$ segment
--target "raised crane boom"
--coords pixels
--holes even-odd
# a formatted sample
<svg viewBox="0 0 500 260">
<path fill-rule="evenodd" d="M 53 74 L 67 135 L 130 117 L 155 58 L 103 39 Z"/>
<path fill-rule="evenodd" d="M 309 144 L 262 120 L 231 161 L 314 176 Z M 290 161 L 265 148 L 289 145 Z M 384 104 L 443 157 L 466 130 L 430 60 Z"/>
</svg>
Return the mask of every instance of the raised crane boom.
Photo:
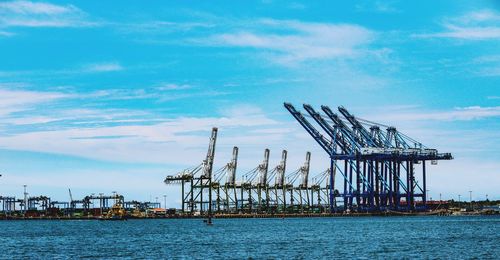
<svg viewBox="0 0 500 260">
<path fill-rule="evenodd" d="M 351 114 L 345 108 L 339 105 L 338 109 L 341 114 L 350 122 L 353 127 L 353 130 L 358 133 L 363 137 L 365 146 L 374 146 L 372 147 L 379 146 L 372 139 L 371 135 L 356 118 Z"/>
<path fill-rule="evenodd" d="M 208 150 L 206 158 L 203 162 L 203 174 L 205 178 L 211 178 L 213 168 L 213 164 L 215 153 L 215 148 L 217 136 L 217 132 L 218 130 L 215 126 L 213 129 L 212 127 L 212 132 L 211 136 Z"/>
<path fill-rule="evenodd" d="M 343 137 L 339 131 L 338 131 L 333 127 L 328 124 L 322 116 L 313 109 L 310 105 L 306 104 L 303 105 L 304 108 L 321 127 L 334 141 L 341 149 L 344 153 L 348 154 L 352 154 L 353 152 L 353 148 Z"/>
<path fill-rule="evenodd" d="M 359 146 L 364 143 L 363 142 L 360 137 L 353 132 L 342 120 L 337 114 L 333 113 L 331 109 L 327 106 L 322 105 L 321 108 L 325 113 L 333 122 L 340 130 L 343 134 L 349 141 L 353 147 L 355 147 L 359 149 Z"/>
<path fill-rule="evenodd" d="M 302 178 L 301 181 L 300 188 L 307 188 L 308 186 L 308 179 L 310 167 L 310 163 L 311 153 L 308 151 L 306 154 L 306 160 L 304 164 L 300 169 L 301 174 Z"/>
<path fill-rule="evenodd" d="M 285 178 L 286 165 L 287 155 L 287 151 L 285 150 L 283 150 L 282 154 L 282 158 L 280 163 L 276 168 L 277 172 L 275 184 L 280 187 L 282 187 L 284 186 Z"/>
<path fill-rule="evenodd" d="M 230 185 L 234 185 L 235 183 L 236 171 L 237 167 L 238 151 L 238 147 L 234 146 L 236 147 L 233 147 L 233 151 L 232 158 L 231 162 L 226 165 L 227 171 L 227 175 L 226 184 Z"/>
<path fill-rule="evenodd" d="M 304 117 L 300 112 L 296 110 L 294 106 L 289 103 L 284 103 L 285 108 L 289 111 L 304 128 L 329 155 L 331 155 L 335 148 L 335 145 L 324 137 L 321 133 L 314 128 Z"/>
<path fill-rule="evenodd" d="M 269 157 L 270 153 L 269 149 L 265 149 L 264 155 L 264 159 L 262 163 L 258 166 L 259 176 L 259 183 L 257 183 L 261 186 L 265 186 L 267 183 L 267 178 L 269 163 Z"/>
</svg>

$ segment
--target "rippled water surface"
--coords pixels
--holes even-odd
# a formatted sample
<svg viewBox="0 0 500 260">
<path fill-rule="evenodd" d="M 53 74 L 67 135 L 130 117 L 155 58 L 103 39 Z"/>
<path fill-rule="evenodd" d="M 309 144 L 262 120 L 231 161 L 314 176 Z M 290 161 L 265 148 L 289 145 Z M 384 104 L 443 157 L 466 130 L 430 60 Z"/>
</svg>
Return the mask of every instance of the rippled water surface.
<svg viewBox="0 0 500 260">
<path fill-rule="evenodd" d="M 270 258 L 285 259 L 298 259 L 342 257 L 371 259 L 376 258 L 449 258 L 456 259 L 461 258 L 500 259 L 500 217 L 380 217 L 336 218 L 270 219 L 215 219 L 213 226 L 207 226 L 199 219 L 163 220 L 93 221 L 0 221 L 0 257 L 8 259 L 47 258 L 94 258 L 108 259 L 119 258 L 152 259 L 164 258 L 203 259 L 211 258 L 224 259 Z"/>
</svg>

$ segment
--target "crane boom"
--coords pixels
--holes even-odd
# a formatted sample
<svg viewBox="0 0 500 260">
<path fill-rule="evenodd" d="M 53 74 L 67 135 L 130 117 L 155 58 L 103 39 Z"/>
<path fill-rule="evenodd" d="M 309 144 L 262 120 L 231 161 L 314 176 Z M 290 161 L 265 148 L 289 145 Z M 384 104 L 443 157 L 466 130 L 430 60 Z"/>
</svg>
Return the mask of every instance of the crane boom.
<svg viewBox="0 0 500 260">
<path fill-rule="evenodd" d="M 233 153 L 231 162 L 227 164 L 227 175 L 226 184 L 233 185 L 235 184 L 235 180 L 237 164 L 238 152 L 238 147 L 234 146 L 233 149 Z"/>
<path fill-rule="evenodd" d="M 269 163 L 269 157 L 270 153 L 269 149 L 265 149 L 263 162 L 258 166 L 259 176 L 259 185 L 264 186 L 267 184 L 267 178 Z"/>
<path fill-rule="evenodd" d="M 206 158 L 203 163 L 203 171 L 204 177 L 209 178 L 211 178 L 215 153 L 215 148 L 217 136 L 217 131 L 219 130 L 215 127 L 213 128 L 212 129 L 212 133 L 210 139 L 209 147 L 208 149 Z"/>
</svg>

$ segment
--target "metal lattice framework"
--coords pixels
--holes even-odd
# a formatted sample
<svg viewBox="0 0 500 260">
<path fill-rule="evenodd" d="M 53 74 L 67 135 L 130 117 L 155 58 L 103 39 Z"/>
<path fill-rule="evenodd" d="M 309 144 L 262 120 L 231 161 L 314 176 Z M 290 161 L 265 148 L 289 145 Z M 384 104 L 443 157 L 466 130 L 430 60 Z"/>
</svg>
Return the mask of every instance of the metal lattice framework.
<svg viewBox="0 0 500 260">
<path fill-rule="evenodd" d="M 338 107 L 339 115 L 335 113 L 327 106 L 321 106 L 322 114 L 317 111 L 311 106 L 304 103 L 303 107 L 307 114 L 302 113 L 289 103 L 284 103 L 285 107 L 291 114 L 325 151 L 330 158 L 329 197 L 330 212 L 345 211 L 371 212 L 385 210 L 410 211 L 426 209 L 426 161 L 431 161 L 434 165 L 439 160 L 448 160 L 452 159 L 451 153 L 440 153 L 435 149 L 427 148 L 419 142 L 400 132 L 396 128 L 376 123 L 356 117 L 343 107 Z M 336 190 L 334 185 L 335 173 L 339 174 L 344 182 L 343 193 Z M 418 164 L 422 164 L 422 183 L 418 182 L 415 175 L 415 169 Z M 343 208 L 335 207 L 335 200 L 338 196 L 344 200 Z M 306 118 L 312 118 L 315 123 L 320 126 L 321 131 L 315 128 Z M 382 131 L 380 127 L 385 127 L 387 131 Z M 417 197 L 421 201 L 415 201 Z"/>
</svg>

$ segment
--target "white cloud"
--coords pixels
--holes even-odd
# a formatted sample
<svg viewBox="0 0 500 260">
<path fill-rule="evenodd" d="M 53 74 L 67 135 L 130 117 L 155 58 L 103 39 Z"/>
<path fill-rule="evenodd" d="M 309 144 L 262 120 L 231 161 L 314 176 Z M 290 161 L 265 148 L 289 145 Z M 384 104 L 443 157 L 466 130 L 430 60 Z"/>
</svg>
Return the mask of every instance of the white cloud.
<svg viewBox="0 0 500 260">
<path fill-rule="evenodd" d="M 66 98 L 69 96 L 66 94 L 55 92 L 43 92 L 20 90 L 16 90 L 0 89 L 0 116 L 5 116 L 15 112 L 26 110 L 38 104 L 50 102 L 59 99 Z"/>
<path fill-rule="evenodd" d="M 10 32 L 4 31 L 0 31 L 0 36 L 6 37 L 10 37 L 16 34 Z"/>
<path fill-rule="evenodd" d="M 478 11 L 474 11 L 458 17 L 445 19 L 443 26 L 446 30 L 443 32 L 416 34 L 412 36 L 422 38 L 451 38 L 467 40 L 483 40 L 500 39 L 500 14 L 491 10 L 480 10 Z"/>
<path fill-rule="evenodd" d="M 40 2 L 20 1 L 14 1 L 8 2 L 0 3 L 0 10 L 9 11 L 14 13 L 27 14 L 56 14 L 69 13 L 73 12 L 78 9 L 71 5 L 67 6 L 58 6 L 53 4 Z"/>
<path fill-rule="evenodd" d="M 199 28 L 204 29 L 211 28 L 215 26 L 214 24 L 206 22 L 183 22 L 161 21 L 155 20 L 153 21 L 139 22 L 127 24 L 128 23 L 120 23 L 114 24 L 120 32 L 125 33 L 142 33 L 159 34 L 177 32 L 184 32 Z"/>
<path fill-rule="evenodd" d="M 47 70 L 36 70 L 0 71 L 0 77 L 10 78 L 13 80 L 17 80 L 20 78 L 28 77 L 32 79 L 39 78 L 45 78 L 50 76 L 50 78 L 56 76 L 79 75 L 83 73 L 90 73 L 113 72 L 125 70 L 125 67 L 118 62 L 114 61 L 110 61 L 108 62 L 98 62 L 94 63 L 82 64 L 80 66 L 71 68 L 66 68 Z"/>
<path fill-rule="evenodd" d="M 382 118 L 376 115 L 373 115 L 374 118 L 378 118 L 386 120 L 390 122 L 411 121 L 427 121 L 431 120 L 442 121 L 463 121 L 481 119 L 489 118 L 500 117 L 500 106 L 489 107 L 473 106 L 468 107 L 458 107 L 452 110 L 446 111 L 425 111 L 427 112 L 418 111 L 412 110 L 414 111 L 392 111 L 391 114 L 387 115 Z"/>
<path fill-rule="evenodd" d="M 94 26 L 97 24 L 84 19 L 86 15 L 83 11 L 72 5 L 58 5 L 42 2 L 20 1 L 12 1 L 10 2 L 4 2 L 0 3 L 0 27 L 77 27 Z"/>
<path fill-rule="evenodd" d="M 451 25 L 447 25 L 446 28 L 450 30 L 446 32 L 427 34 L 423 34 L 417 35 L 417 37 L 428 38 L 454 38 L 470 40 L 477 40 L 496 39 L 500 38 L 500 27 L 463 27 Z"/>
<path fill-rule="evenodd" d="M 358 11 L 363 12 L 369 12 L 388 13 L 397 13 L 402 12 L 393 5 L 395 5 L 395 1 L 390 1 L 386 0 L 384 1 L 371 1 L 359 2 L 355 5 L 355 9 Z"/>
<path fill-rule="evenodd" d="M 477 68 L 477 75 L 482 76 L 489 77 L 493 77 L 500 76 L 500 55 L 484 55 L 486 56 L 481 56 L 474 59 L 473 62 L 475 68 Z"/>
<path fill-rule="evenodd" d="M 83 71 L 88 72 L 109 72 L 120 71 L 124 69 L 118 62 L 103 62 L 105 63 L 101 63 L 89 64 L 83 67 Z"/>
<path fill-rule="evenodd" d="M 275 60 L 281 63 L 286 64 L 315 59 L 326 59 L 352 57 L 358 55 L 361 51 L 362 46 L 369 44 L 374 39 L 375 33 L 363 27 L 356 25 L 346 24 L 309 23 L 292 20 L 282 20 L 264 19 L 257 22 L 257 28 L 261 31 L 251 30 L 241 30 L 231 33 L 218 34 L 203 40 L 204 44 L 215 45 L 254 48 L 269 52 L 275 56 Z"/>
<path fill-rule="evenodd" d="M 81 98 L 100 98 L 106 100 L 122 100 L 145 99 L 153 99 L 157 102 L 169 102 L 167 101 L 199 97 L 209 97 L 220 96 L 229 94 L 229 92 L 224 92 L 210 89 L 206 90 L 202 89 L 190 91 L 187 92 L 182 90 L 193 90 L 194 86 L 187 84 L 175 84 L 169 83 L 165 84 L 155 85 L 151 87 L 139 88 L 108 89 L 80 95 Z"/>
<path fill-rule="evenodd" d="M 188 118 L 165 119 L 162 123 L 147 125 L 139 125 L 104 127 L 68 129 L 49 131 L 44 131 L 15 134 L 0 137 L 0 143 L 2 148 L 72 155 L 102 160 L 129 162 L 150 162 L 175 164 L 184 161 L 193 163 L 203 157 L 190 157 L 191 150 L 204 149 L 208 134 L 199 134 L 207 132 L 214 126 L 224 129 L 225 133 L 237 132 L 243 134 L 247 129 L 267 125 L 275 125 L 277 122 L 262 115 L 241 115 L 232 117 Z M 261 135 L 250 134 L 242 138 L 236 135 L 228 138 L 220 143 L 224 144 L 228 140 L 236 141 L 242 144 L 258 144 L 267 145 Z M 124 138 L 103 138 L 120 136 Z"/>
<path fill-rule="evenodd" d="M 474 24 L 486 22 L 500 22 L 500 14 L 492 10 L 486 9 L 482 9 L 484 10 L 479 10 L 467 13 L 467 14 L 460 16 L 456 18 L 452 18 L 451 20 L 462 24 Z"/>
<path fill-rule="evenodd" d="M 301 3 L 295 2 L 290 3 L 287 7 L 287 8 L 297 10 L 303 10 L 307 8 L 307 6 Z"/>
<path fill-rule="evenodd" d="M 500 76 L 500 66 L 496 67 L 492 67 L 480 69 L 478 72 L 478 75 L 488 77 L 495 77 Z"/>
<path fill-rule="evenodd" d="M 168 83 L 164 83 L 157 87 L 156 88 L 156 89 L 161 90 L 167 91 L 172 90 L 182 90 L 191 89 L 192 87 L 191 85 L 185 84 L 178 84 Z"/>
<path fill-rule="evenodd" d="M 478 64 L 483 64 L 496 63 L 500 63 L 500 55 L 484 55 L 486 56 L 481 56 L 474 59 L 473 62 L 473 63 Z"/>
</svg>

